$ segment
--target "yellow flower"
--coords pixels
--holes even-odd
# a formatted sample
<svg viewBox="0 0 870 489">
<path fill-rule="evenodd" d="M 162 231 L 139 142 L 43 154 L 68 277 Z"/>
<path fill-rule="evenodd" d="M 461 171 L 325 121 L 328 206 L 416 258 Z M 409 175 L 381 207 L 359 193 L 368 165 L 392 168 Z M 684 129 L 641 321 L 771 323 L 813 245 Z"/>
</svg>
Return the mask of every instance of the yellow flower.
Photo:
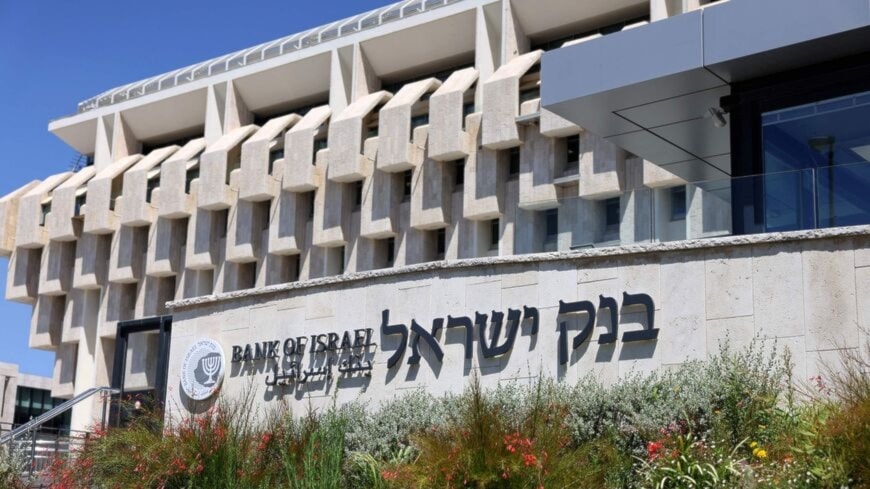
<svg viewBox="0 0 870 489">
<path fill-rule="evenodd" d="M 759 451 L 761 451 L 761 449 L 756 447 L 756 448 L 753 449 L 752 452 L 753 455 L 756 456 L 758 455 Z"/>
<path fill-rule="evenodd" d="M 767 457 L 767 453 L 766 450 L 760 448 L 756 454 L 756 455 L 758 458 L 763 459 Z"/>
<path fill-rule="evenodd" d="M 758 443 L 753 441 L 754 442 L 751 442 L 749 446 L 751 447 L 749 448 L 756 448 L 758 445 Z"/>
<path fill-rule="evenodd" d="M 759 425 L 759 429 L 762 430 L 766 429 L 766 425 Z"/>
</svg>

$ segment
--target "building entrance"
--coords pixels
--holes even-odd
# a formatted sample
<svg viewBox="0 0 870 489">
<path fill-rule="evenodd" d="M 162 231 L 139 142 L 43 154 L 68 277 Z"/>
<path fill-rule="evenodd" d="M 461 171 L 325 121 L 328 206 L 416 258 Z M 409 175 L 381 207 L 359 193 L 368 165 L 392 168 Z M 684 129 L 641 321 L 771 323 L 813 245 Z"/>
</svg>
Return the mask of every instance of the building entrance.
<svg viewBox="0 0 870 489">
<path fill-rule="evenodd" d="M 136 417 L 156 409 L 162 409 L 166 398 L 167 376 L 172 320 L 171 315 L 123 322 L 118 323 L 112 379 L 112 387 L 121 391 L 113 397 L 110 419 L 111 425 L 118 426 L 126 424 Z"/>
</svg>

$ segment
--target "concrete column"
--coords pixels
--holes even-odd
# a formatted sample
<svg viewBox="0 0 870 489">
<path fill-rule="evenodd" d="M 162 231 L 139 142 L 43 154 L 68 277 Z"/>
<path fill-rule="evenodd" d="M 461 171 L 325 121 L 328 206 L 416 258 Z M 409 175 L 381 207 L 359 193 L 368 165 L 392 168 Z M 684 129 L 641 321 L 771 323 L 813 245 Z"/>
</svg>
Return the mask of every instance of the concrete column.
<svg viewBox="0 0 870 489">
<path fill-rule="evenodd" d="M 463 194 L 464 198 L 463 217 L 470 220 L 488 220 L 500 217 L 503 212 L 504 183 L 506 179 L 507 165 L 505 153 L 481 147 L 477 152 L 470 154 L 466 161 L 464 168 L 465 173 Z M 480 124 L 480 115 L 469 117 L 469 129 L 475 137 Z"/>
<path fill-rule="evenodd" d="M 4 363 L 0 363 L 0 411 L 0 421 L 7 426 L 13 424 L 17 392 L 19 373 L 18 365 Z"/>
<path fill-rule="evenodd" d="M 443 228 L 447 226 L 451 220 L 452 195 L 453 187 L 452 181 L 453 173 L 446 167 L 451 164 L 426 157 L 414 171 L 412 183 L 412 190 L 410 212 L 410 227 L 421 230 L 429 230 Z M 425 147 L 427 138 L 431 143 L 430 129 L 422 126 L 415 131 L 415 138 Z"/>
<path fill-rule="evenodd" d="M 273 222 L 269 229 L 268 252 L 274 255 L 291 255 L 298 254 L 302 251 L 306 236 L 306 225 L 309 213 L 308 193 L 300 193 L 285 191 L 281 191 L 278 196 L 272 204 Z"/>
<path fill-rule="evenodd" d="M 483 114 L 482 145 L 489 149 L 504 149 L 516 146 L 522 143 L 516 121 L 520 108 L 519 96 L 520 92 L 520 80 L 534 65 L 540 61 L 543 51 L 538 50 L 514 58 L 502 66 L 488 79 L 483 81 Z"/>
<path fill-rule="evenodd" d="M 73 269 L 75 260 L 76 242 L 50 241 L 43 250 L 40 269 L 39 282 L 39 294 L 43 296 L 53 296 L 64 295 L 70 291 L 72 283 Z"/>
<path fill-rule="evenodd" d="M 127 169 L 131 167 L 141 159 L 141 155 L 134 155 L 125 157 L 103 168 L 102 170 L 98 169 L 97 173 L 87 184 L 87 204 L 84 214 L 84 224 L 83 229 L 84 233 L 97 234 L 109 234 L 117 230 L 119 225 L 116 203 L 116 199 L 122 195 L 124 175 Z"/>
<path fill-rule="evenodd" d="M 270 153 L 277 143 L 276 138 L 282 136 L 285 130 L 300 121 L 301 117 L 295 114 L 291 114 L 270 120 L 241 146 L 241 171 L 239 187 L 239 199 L 244 201 L 255 202 L 273 199 L 281 187 L 281 180 L 275 176 L 275 172 L 270 173 Z M 273 163 L 273 168 L 280 167 L 285 163 L 282 157 Z M 279 144 L 284 145 L 283 137 Z M 287 148 L 285 144 L 285 154 Z"/>
<path fill-rule="evenodd" d="M 15 247 L 30 249 L 43 247 L 48 242 L 48 233 L 47 229 L 48 215 L 43 220 L 43 208 L 48 211 L 50 216 L 51 202 L 50 197 L 53 190 L 73 175 L 70 171 L 48 177 L 30 190 L 20 198 L 18 208 L 17 228 L 15 236 Z"/>
<path fill-rule="evenodd" d="M 163 168 L 157 168 L 169 158 L 173 157 L 181 148 L 177 144 L 152 151 L 124 173 L 122 194 L 116 202 L 120 225 L 134 227 L 151 225 L 156 217 L 163 183 L 168 182 L 169 178 L 164 178 Z M 148 186 L 149 178 L 154 172 L 158 172 L 156 176 L 159 184 L 157 188 L 153 189 L 150 202 L 148 198 Z M 181 181 L 183 186 L 183 177 Z"/>
<path fill-rule="evenodd" d="M 161 182 L 158 206 L 158 216 L 173 219 L 189 217 L 195 206 L 195 201 L 187 188 L 187 174 L 190 169 L 197 168 L 199 164 L 199 155 L 205 148 L 205 138 L 199 138 L 190 141 L 161 165 Z M 198 177 L 191 185 L 198 184 Z"/>
<path fill-rule="evenodd" d="M 226 209 L 233 205 L 237 197 L 237 190 L 231 187 L 232 174 L 241 170 L 241 144 L 258 130 L 258 126 L 250 125 L 232 130 L 215 142 L 209 145 L 201 156 L 199 165 L 200 171 L 200 182 L 197 203 L 199 209 L 211 211 Z"/>
<path fill-rule="evenodd" d="M 115 113 L 97 118 L 97 124 L 95 140 L 94 165 L 98 174 L 114 163 L 128 157 L 141 152 L 141 144 L 127 125 L 119 111 Z"/>
<path fill-rule="evenodd" d="M 107 281 L 108 266 L 110 258 L 112 235 L 100 235 L 83 233 L 76 246 L 76 254 L 73 281 L 73 287 L 85 290 L 98 289 L 105 285 Z"/>
<path fill-rule="evenodd" d="M 19 206 L 21 198 L 41 183 L 37 180 L 34 180 L 16 190 L 0 199 L 0 256 L 10 257 L 15 248 L 15 240 L 19 215 Z"/>
<path fill-rule="evenodd" d="M 352 46 L 353 54 L 352 91 L 351 101 L 355 102 L 381 89 L 381 82 L 367 58 L 360 44 L 356 43 Z M 339 111 L 333 110 L 337 113 Z"/>
<path fill-rule="evenodd" d="M 579 196 L 586 199 L 597 200 L 605 199 L 619 195 L 626 189 L 625 176 L 625 162 L 626 154 L 624 150 L 597 136 L 585 131 L 580 136 L 580 161 Z"/>
<path fill-rule="evenodd" d="M 61 341 L 62 328 L 66 303 L 65 297 L 61 296 L 40 296 L 34 307 L 32 312 L 30 333 L 29 338 L 29 348 L 52 351 L 60 345 Z"/>
<path fill-rule="evenodd" d="M 352 103 L 352 92 L 353 62 L 354 50 L 353 46 L 345 46 L 331 51 L 330 72 L 330 91 L 329 96 L 330 100 L 329 105 L 332 112 L 339 113 Z"/>
<path fill-rule="evenodd" d="M 5 298 L 10 301 L 31 304 L 36 303 L 39 283 L 42 248 L 16 248 L 9 259 Z"/>
<path fill-rule="evenodd" d="M 362 179 L 370 174 L 374 162 L 363 154 L 363 140 L 365 128 L 365 120 L 373 110 L 381 104 L 390 100 L 391 96 L 388 92 L 381 91 L 363 97 L 352 104 L 332 119 L 329 128 L 329 136 L 328 169 L 327 178 L 332 181 L 345 183 Z"/>
<path fill-rule="evenodd" d="M 185 245 L 188 239 L 188 219 L 171 219 L 158 217 L 154 225 L 150 227 L 148 231 L 145 274 L 149 276 L 158 277 L 174 276 L 182 272 L 182 264 Z"/>
<path fill-rule="evenodd" d="M 476 141 L 472 139 L 465 129 L 466 124 L 464 110 L 466 92 L 474 85 L 478 78 L 478 70 L 472 67 L 454 72 L 434 93 L 429 100 L 430 116 L 429 157 L 438 161 L 451 161 L 466 157 L 474 148 Z"/>
<path fill-rule="evenodd" d="M 236 90 L 232 80 L 208 86 L 204 131 L 206 143 L 210 146 L 226 135 L 239 128 L 253 123 L 253 116 Z"/>
<path fill-rule="evenodd" d="M 566 150 L 564 141 L 551 139 L 540 134 L 536 125 L 525 126 L 522 131 L 525 142 L 520 150 L 519 200 L 518 205 L 522 208 L 528 210 L 540 210 L 558 207 L 558 192 L 554 182 L 556 175 L 557 168 L 563 168 L 566 160 Z"/>
<path fill-rule="evenodd" d="M 324 125 L 329 119 L 332 112 L 328 106 L 323 106 L 311 110 L 285 134 L 284 148 L 285 156 L 284 160 L 283 183 L 284 190 L 296 192 L 307 192 L 319 187 L 322 176 L 317 170 L 314 141 Z"/>
<path fill-rule="evenodd" d="M 145 227 L 122 226 L 113 236 L 111 247 L 111 256 L 109 266 L 108 282 L 123 284 L 136 283 L 142 278 L 145 267 L 146 256 L 149 233 L 149 228 Z"/>
<path fill-rule="evenodd" d="M 263 241 L 263 231 L 267 231 L 270 226 L 270 222 L 274 222 L 271 212 L 271 201 L 253 202 L 239 200 L 235 206 L 230 209 L 228 214 L 226 260 L 235 263 L 246 263 L 255 262 L 266 251 L 268 244 Z"/>
<path fill-rule="evenodd" d="M 414 168 L 419 162 L 415 154 L 423 150 L 413 140 L 411 121 L 415 106 L 419 103 L 423 96 L 434 91 L 442 85 L 435 77 L 404 85 L 390 101 L 381 109 L 379 117 L 379 148 L 377 158 L 377 169 L 386 172 L 400 172 Z"/>
<path fill-rule="evenodd" d="M 87 196 L 87 183 L 95 174 L 95 167 L 89 166 L 76 173 L 59 186 L 54 189 L 51 195 L 51 211 L 46 218 L 46 226 L 49 240 L 60 241 L 75 241 L 81 233 L 83 223 L 82 219 L 76 219 L 82 215 L 76 215 L 76 202 L 80 195 Z M 78 211 L 83 212 L 84 208 Z"/>
<path fill-rule="evenodd" d="M 511 0 L 501 0 L 502 6 L 502 48 L 501 61 L 502 65 L 506 64 L 521 55 L 528 52 L 530 47 L 530 42 L 518 18 L 513 11 Z"/>
<path fill-rule="evenodd" d="M 73 397 L 77 357 L 78 342 L 74 343 L 65 343 L 60 345 L 55 354 L 55 358 L 52 382 L 52 396 L 60 398 L 69 398 Z"/>
<path fill-rule="evenodd" d="M 326 160 L 331 159 L 329 155 L 333 150 L 329 150 L 318 153 L 318 169 L 326 174 L 323 184 L 315 193 L 313 246 L 333 248 L 347 245 L 349 215 L 345 215 L 345 208 L 351 209 L 351 205 L 348 184 L 336 182 L 330 178 L 331 167 L 327 167 Z"/>
</svg>

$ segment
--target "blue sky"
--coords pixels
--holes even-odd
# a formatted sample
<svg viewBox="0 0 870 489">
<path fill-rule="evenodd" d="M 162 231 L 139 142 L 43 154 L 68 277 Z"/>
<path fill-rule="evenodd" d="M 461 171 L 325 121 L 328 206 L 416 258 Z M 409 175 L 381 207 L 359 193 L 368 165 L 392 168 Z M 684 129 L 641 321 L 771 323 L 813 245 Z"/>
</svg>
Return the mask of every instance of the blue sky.
<svg viewBox="0 0 870 489">
<path fill-rule="evenodd" d="M 47 131 L 48 121 L 74 112 L 78 102 L 111 88 L 297 32 L 392 3 L 388 0 L 333 0 L 317 2 L 262 0 L 231 1 L 223 0 L 150 0 L 146 2 L 125 2 L 102 0 L 41 0 L 37 1 L 0 1 L 0 139 L 2 175 L 0 179 L 0 195 L 4 195 L 31 180 L 66 170 L 75 156 L 74 151 Z M 0 362 L 20 363 L 22 372 L 51 376 L 54 353 L 31 350 L 27 347 L 31 306 L 0 301 L 2 339 L 0 343 Z M 5 289 L 7 260 L 0 258 L 0 289 Z"/>
</svg>

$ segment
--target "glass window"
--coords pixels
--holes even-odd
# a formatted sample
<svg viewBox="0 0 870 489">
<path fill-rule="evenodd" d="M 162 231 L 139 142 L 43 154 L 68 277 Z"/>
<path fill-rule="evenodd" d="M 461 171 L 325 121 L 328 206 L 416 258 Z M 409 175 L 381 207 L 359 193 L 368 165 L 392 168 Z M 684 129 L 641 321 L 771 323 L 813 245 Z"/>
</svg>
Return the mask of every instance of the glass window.
<svg viewBox="0 0 870 489">
<path fill-rule="evenodd" d="M 499 238 L 500 234 L 500 219 L 494 219 L 490 221 L 490 249 L 493 250 L 498 249 Z"/>
<path fill-rule="evenodd" d="M 413 177 L 413 170 L 408 170 L 403 173 L 403 195 L 402 201 L 405 202 L 409 201 L 411 197 Z"/>
<path fill-rule="evenodd" d="M 605 225 L 610 228 L 620 225 L 620 201 L 619 196 L 605 200 Z"/>
<path fill-rule="evenodd" d="M 429 124 L 429 113 L 420 115 L 411 118 L 411 126 L 412 132 L 415 128 Z"/>
<path fill-rule="evenodd" d="M 354 210 L 358 210 L 361 209 L 362 200 L 363 194 L 363 181 L 362 180 L 354 182 L 353 198 L 354 206 Z"/>
<path fill-rule="evenodd" d="M 508 174 L 510 179 L 514 179 L 518 178 L 520 172 L 521 158 L 521 152 L 519 147 L 509 149 L 509 170 Z"/>
<path fill-rule="evenodd" d="M 284 150 L 282 147 L 281 149 L 277 149 L 270 152 L 269 157 L 268 173 L 271 175 L 274 169 L 274 165 L 277 160 L 284 158 Z"/>
<path fill-rule="evenodd" d="M 545 241 L 550 242 L 554 241 L 558 234 L 558 209 L 550 209 L 545 212 Z"/>
<path fill-rule="evenodd" d="M 436 231 L 436 254 L 439 258 L 443 258 L 445 254 L 446 250 L 446 230 L 443 228 L 441 228 Z"/>
<path fill-rule="evenodd" d="M 766 231 L 777 231 L 870 223 L 870 194 L 866 190 L 870 185 L 870 124 L 870 91 L 767 112 L 761 114 L 763 163 L 764 222 Z"/>
<path fill-rule="evenodd" d="M 670 220 L 672 221 L 685 220 L 687 212 L 686 189 L 686 186 L 678 186 L 670 189 L 670 195 L 671 213 Z"/>
<path fill-rule="evenodd" d="M 464 186 L 464 175 L 465 159 L 454 160 L 454 187 L 458 189 Z"/>
<path fill-rule="evenodd" d="M 160 186 L 160 173 L 147 180 L 146 193 L 146 202 L 152 202 L 152 195 L 154 190 Z"/>
</svg>

